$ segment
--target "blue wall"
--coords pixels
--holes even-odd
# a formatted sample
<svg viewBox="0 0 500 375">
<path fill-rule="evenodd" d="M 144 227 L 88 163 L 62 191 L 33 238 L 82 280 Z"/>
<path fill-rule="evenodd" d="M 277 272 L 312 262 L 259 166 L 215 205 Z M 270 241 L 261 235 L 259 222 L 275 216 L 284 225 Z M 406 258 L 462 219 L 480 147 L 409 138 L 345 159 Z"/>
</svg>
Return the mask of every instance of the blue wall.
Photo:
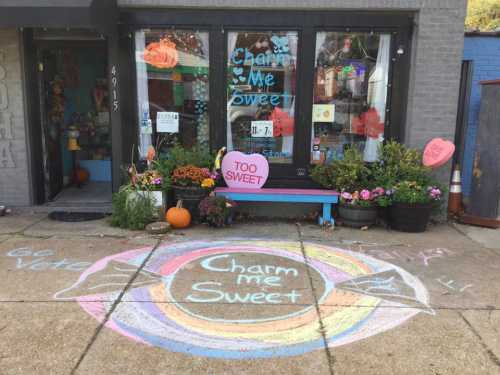
<svg viewBox="0 0 500 375">
<path fill-rule="evenodd" d="M 487 80 L 500 79 L 500 36 L 466 36 L 464 43 L 464 51 L 463 60 L 473 60 L 470 100 L 468 119 L 468 125 L 465 144 L 464 157 L 462 169 L 462 184 L 463 194 L 467 196 L 470 195 L 472 175 L 472 171 L 480 106 L 481 92 L 481 88 L 480 81 Z"/>
</svg>

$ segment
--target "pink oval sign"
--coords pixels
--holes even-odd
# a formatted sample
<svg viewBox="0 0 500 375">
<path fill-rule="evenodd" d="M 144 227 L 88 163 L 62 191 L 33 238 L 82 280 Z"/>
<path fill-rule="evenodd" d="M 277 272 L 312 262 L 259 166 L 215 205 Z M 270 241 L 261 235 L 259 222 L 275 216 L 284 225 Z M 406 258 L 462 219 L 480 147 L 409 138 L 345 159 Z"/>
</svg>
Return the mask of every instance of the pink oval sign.
<svg viewBox="0 0 500 375">
<path fill-rule="evenodd" d="M 448 162 L 451 158 L 455 150 L 455 145 L 450 141 L 445 140 L 441 138 L 435 138 L 429 142 L 426 146 L 424 150 L 423 157 L 423 164 L 428 167 L 437 168 L 443 165 Z"/>
<path fill-rule="evenodd" d="M 265 183 L 269 174 L 269 165 L 265 157 L 260 154 L 252 154 L 248 155 L 237 151 L 233 151 L 226 154 L 223 158 L 221 168 L 224 179 L 228 187 L 237 188 L 260 189 Z"/>
</svg>

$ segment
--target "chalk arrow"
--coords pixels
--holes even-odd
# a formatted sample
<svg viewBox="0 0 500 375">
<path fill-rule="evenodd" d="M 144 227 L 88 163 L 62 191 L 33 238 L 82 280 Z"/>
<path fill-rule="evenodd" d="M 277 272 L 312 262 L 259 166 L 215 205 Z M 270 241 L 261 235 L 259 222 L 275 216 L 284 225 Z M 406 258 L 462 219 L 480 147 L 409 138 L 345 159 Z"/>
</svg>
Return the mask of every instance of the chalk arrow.
<svg viewBox="0 0 500 375">
<path fill-rule="evenodd" d="M 400 273 L 395 269 L 367 275 L 344 281 L 335 285 L 335 288 L 359 294 L 377 297 L 386 301 L 396 302 L 405 306 L 418 308 L 425 312 L 435 315 L 433 309 L 424 302 L 420 301 L 417 297 L 415 289 L 404 280 Z"/>
<path fill-rule="evenodd" d="M 73 299 L 77 297 L 98 294 L 102 294 L 120 291 L 127 285 L 137 271 L 139 267 L 130 264 L 118 262 L 113 260 L 108 262 L 105 268 L 89 275 L 82 280 L 78 281 L 70 287 L 59 292 L 54 295 L 54 299 Z M 162 276 L 158 274 L 142 269 L 137 275 L 129 287 L 132 288 L 146 286 L 158 283 L 162 281 Z"/>
</svg>

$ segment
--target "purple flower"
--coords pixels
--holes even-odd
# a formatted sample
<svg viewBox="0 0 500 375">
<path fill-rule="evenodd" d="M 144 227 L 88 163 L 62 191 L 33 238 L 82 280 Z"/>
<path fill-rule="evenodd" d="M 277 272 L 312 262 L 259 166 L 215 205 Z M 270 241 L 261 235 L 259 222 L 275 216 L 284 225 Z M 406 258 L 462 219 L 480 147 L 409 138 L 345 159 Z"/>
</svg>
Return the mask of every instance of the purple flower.
<svg viewBox="0 0 500 375">
<path fill-rule="evenodd" d="M 153 184 L 156 185 L 160 185 L 162 183 L 162 179 L 161 177 L 157 177 L 159 178 L 155 178 L 153 181 Z"/>
<path fill-rule="evenodd" d="M 385 195 L 390 196 L 394 194 L 395 190 L 394 188 L 390 189 L 389 189 L 385 191 Z"/>
<path fill-rule="evenodd" d="M 348 201 L 352 200 L 352 195 L 350 193 L 346 192 L 342 192 L 341 195 L 342 198 Z"/>
<path fill-rule="evenodd" d="M 429 192 L 430 196 L 434 199 L 440 199 L 442 193 L 440 189 L 433 187 L 432 187 Z"/>
</svg>

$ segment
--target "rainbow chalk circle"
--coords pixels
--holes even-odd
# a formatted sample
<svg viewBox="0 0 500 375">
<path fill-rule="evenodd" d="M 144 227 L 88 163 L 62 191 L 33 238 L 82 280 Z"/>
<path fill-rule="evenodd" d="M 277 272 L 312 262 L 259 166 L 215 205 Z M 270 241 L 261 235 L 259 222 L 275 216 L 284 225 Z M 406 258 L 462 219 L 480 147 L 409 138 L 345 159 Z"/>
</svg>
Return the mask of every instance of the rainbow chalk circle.
<svg viewBox="0 0 500 375">
<path fill-rule="evenodd" d="M 423 157 L 423 164 L 434 169 L 439 167 L 447 163 L 451 158 L 455 150 L 455 145 L 450 141 L 445 140 L 441 138 L 435 138 L 429 142 L 426 146 L 424 150 Z"/>
<path fill-rule="evenodd" d="M 246 239 L 245 240 L 199 241 L 163 244 L 157 248 L 123 297 L 128 303 L 119 303 L 106 323 L 107 327 L 137 342 L 191 355 L 230 359 L 266 358 L 298 355 L 325 348 L 312 291 L 308 287 L 312 279 L 320 307 L 325 336 L 330 347 L 348 344 L 394 328 L 420 312 L 433 313 L 429 306 L 429 296 L 425 287 L 417 278 L 395 265 L 358 253 L 311 243 L 303 243 L 309 261 L 305 263 L 299 242 Z M 53 298 L 77 301 L 86 312 L 102 322 L 125 285 L 133 274 L 151 252 L 151 247 L 121 253 L 101 259 L 83 272 L 75 284 L 57 293 Z"/>
</svg>

